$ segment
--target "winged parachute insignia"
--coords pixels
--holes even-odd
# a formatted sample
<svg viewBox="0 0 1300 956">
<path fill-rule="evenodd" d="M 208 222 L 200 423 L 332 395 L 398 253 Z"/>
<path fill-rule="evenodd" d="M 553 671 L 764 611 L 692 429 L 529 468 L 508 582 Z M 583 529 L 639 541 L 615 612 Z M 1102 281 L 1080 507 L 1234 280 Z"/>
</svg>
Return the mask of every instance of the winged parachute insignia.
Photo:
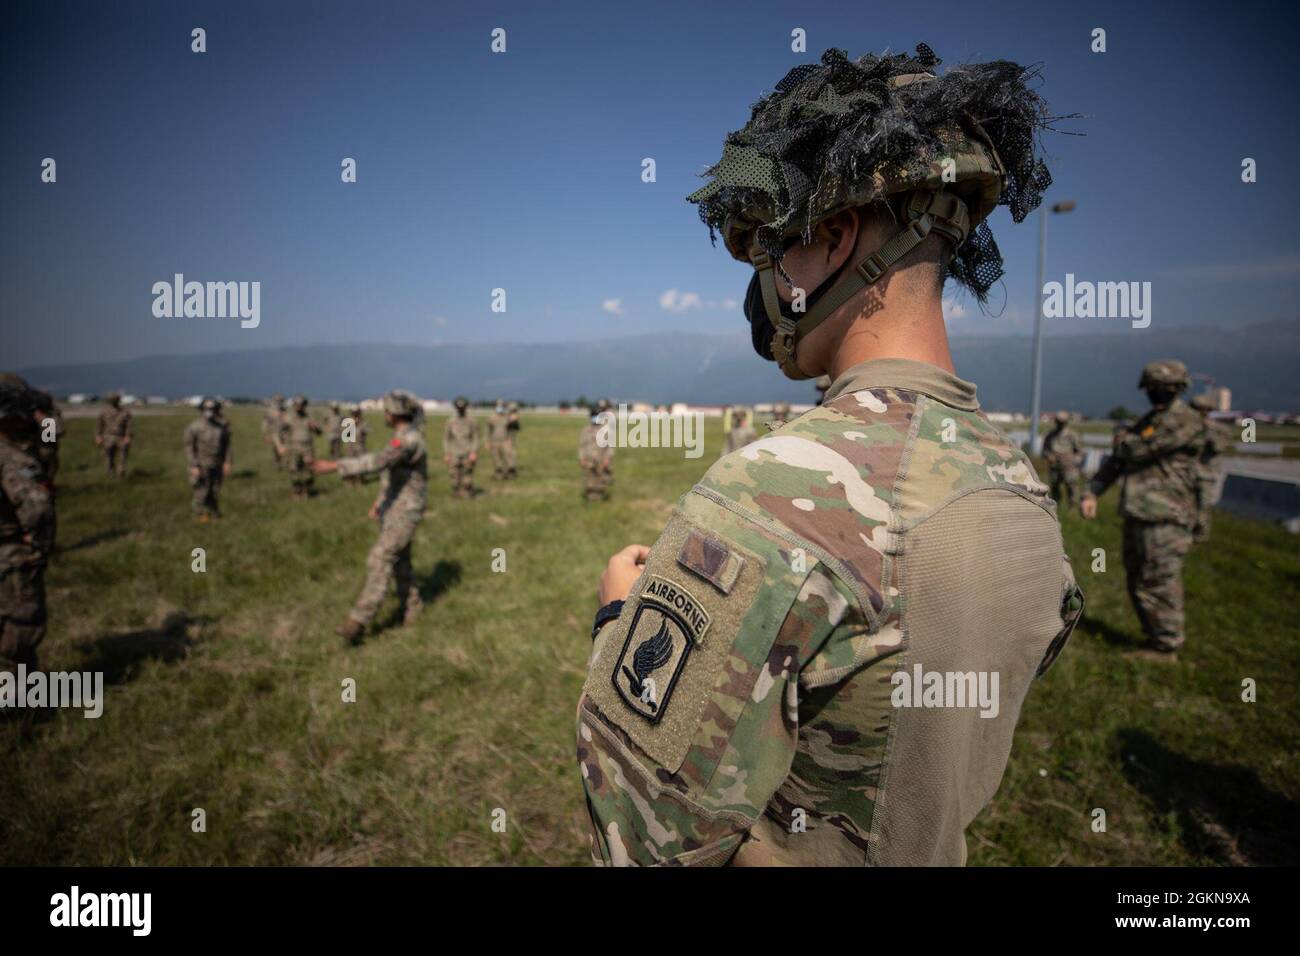
<svg viewBox="0 0 1300 956">
<path fill-rule="evenodd" d="M 673 655 L 673 642 L 668 629 L 668 621 L 664 619 L 656 633 L 642 642 L 634 652 L 631 671 L 624 665 L 623 670 L 629 681 L 630 689 L 635 696 L 639 697 L 643 696 L 643 682 L 645 678 L 668 662 Z M 657 704 L 652 701 L 646 701 L 652 712 L 657 711 Z"/>
</svg>

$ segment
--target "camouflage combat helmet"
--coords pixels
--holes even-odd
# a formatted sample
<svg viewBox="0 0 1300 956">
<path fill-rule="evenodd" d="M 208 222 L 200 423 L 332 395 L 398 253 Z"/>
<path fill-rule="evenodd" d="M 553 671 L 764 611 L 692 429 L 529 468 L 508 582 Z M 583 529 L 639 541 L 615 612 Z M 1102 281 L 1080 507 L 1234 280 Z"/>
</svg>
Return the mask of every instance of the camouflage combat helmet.
<svg viewBox="0 0 1300 956">
<path fill-rule="evenodd" d="M 219 412 L 221 408 L 221 404 L 220 400 L 213 397 L 207 397 L 202 400 L 200 407 L 200 411 L 208 411 Z"/>
<path fill-rule="evenodd" d="M 106 394 L 105 399 L 109 404 L 116 405 L 120 403 L 122 397 L 120 392 L 112 391 Z"/>
<path fill-rule="evenodd" d="M 1212 397 L 1207 394 L 1203 393 L 1195 396 L 1191 399 L 1189 404 L 1194 408 L 1202 412 L 1210 412 L 1215 410 L 1216 404 Z"/>
<path fill-rule="evenodd" d="M 292 406 L 295 411 L 300 411 L 305 410 L 308 404 L 307 398 L 303 395 L 299 394 L 294 396 L 292 400 Z"/>
<path fill-rule="evenodd" d="M 1058 423 L 1063 425 L 1069 423 L 1071 417 L 1069 412 L 1065 411 L 1057 411 L 1054 416 L 1054 420 Z"/>
<path fill-rule="evenodd" d="M 0 380 L 0 419 L 14 418 L 28 420 L 37 409 L 33 391 L 24 379 L 12 373 L 6 373 Z"/>
<path fill-rule="evenodd" d="M 597 403 L 597 410 L 601 412 L 610 410 L 611 406 L 610 400 L 606 398 L 601 398 Z"/>
<path fill-rule="evenodd" d="M 423 408 L 417 397 L 409 392 L 399 389 L 388 392 L 382 399 L 382 408 L 385 413 L 393 416 L 414 419 Z"/>
<path fill-rule="evenodd" d="M 508 411 L 513 412 L 519 412 L 519 404 L 515 401 L 511 401 L 508 405 Z"/>
<path fill-rule="evenodd" d="M 945 272 L 983 300 L 1002 272 L 1002 257 L 984 220 L 997 205 L 1006 204 L 1017 223 L 1037 206 L 1052 177 L 1035 152 L 1036 133 L 1048 125 L 1046 105 L 1028 85 L 1036 73 L 1009 61 L 965 65 L 937 75 L 939 60 L 927 45 L 918 44 L 915 55 L 866 55 L 852 62 L 842 50 L 827 49 L 819 64 L 797 66 L 754 106 L 748 124 L 726 137 L 722 159 L 705 173 L 713 180 L 689 196 L 713 236 L 720 234 L 732 257 L 754 264 L 755 280 L 774 333 L 768 351 L 789 378 L 808 378 L 793 361 L 798 341 L 863 288 L 872 284 L 934 231 L 952 243 Z M 901 229 L 878 250 L 846 266 L 806 297 L 807 311 L 801 316 L 782 313 L 775 285 L 776 273 L 789 283 L 780 261 L 796 236 L 809 241 L 816 223 L 843 210 L 883 202 Z"/>
<path fill-rule="evenodd" d="M 1181 389 L 1190 385 L 1190 377 L 1186 367 L 1182 361 L 1168 359 L 1149 362 L 1144 367 L 1138 385 L 1142 389 L 1152 386 L 1173 386 Z"/>
<path fill-rule="evenodd" d="M 468 399 L 463 396 L 457 396 L 454 401 L 454 407 L 459 410 L 463 410 L 467 409 L 469 404 Z"/>
</svg>

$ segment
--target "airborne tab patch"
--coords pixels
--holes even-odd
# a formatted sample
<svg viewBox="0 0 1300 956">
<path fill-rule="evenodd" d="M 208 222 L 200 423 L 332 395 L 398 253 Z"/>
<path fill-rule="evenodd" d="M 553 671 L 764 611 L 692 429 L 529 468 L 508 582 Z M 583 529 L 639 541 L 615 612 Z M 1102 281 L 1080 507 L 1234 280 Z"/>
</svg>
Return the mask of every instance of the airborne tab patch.
<svg viewBox="0 0 1300 956">
<path fill-rule="evenodd" d="M 685 588 L 661 577 L 651 576 L 642 592 L 620 654 L 615 663 L 612 678 L 616 690 L 630 708 L 652 723 L 658 723 L 662 718 L 691 652 L 703 638 L 710 624 L 710 615 Z"/>
</svg>

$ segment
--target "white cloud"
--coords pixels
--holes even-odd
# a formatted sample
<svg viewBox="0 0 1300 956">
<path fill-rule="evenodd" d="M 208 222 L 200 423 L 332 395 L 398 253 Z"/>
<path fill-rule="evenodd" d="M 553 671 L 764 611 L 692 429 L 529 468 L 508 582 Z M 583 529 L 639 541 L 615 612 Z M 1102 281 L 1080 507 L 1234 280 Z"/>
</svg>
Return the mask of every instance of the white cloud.
<svg viewBox="0 0 1300 956">
<path fill-rule="evenodd" d="M 659 300 L 660 308 L 666 311 L 680 313 L 692 310 L 733 310 L 739 307 L 739 301 L 730 297 L 719 300 L 703 300 L 698 293 L 681 291 L 675 289 L 669 289 L 662 293 Z"/>
<path fill-rule="evenodd" d="M 602 301 L 601 305 L 601 309 L 606 312 L 616 315 L 620 315 L 624 314 L 623 304 L 621 298 L 611 298 Z"/>
</svg>

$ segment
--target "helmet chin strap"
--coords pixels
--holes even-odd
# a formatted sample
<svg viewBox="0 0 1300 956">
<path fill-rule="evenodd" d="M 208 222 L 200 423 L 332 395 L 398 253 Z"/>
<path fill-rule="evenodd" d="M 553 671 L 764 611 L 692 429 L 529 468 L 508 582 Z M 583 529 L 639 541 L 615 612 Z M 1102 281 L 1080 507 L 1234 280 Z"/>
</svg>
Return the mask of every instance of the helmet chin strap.
<svg viewBox="0 0 1300 956">
<path fill-rule="evenodd" d="M 805 315 L 797 321 L 782 313 L 776 287 L 774 263 L 757 245 L 751 247 L 750 258 L 758 274 L 765 310 L 774 330 L 772 353 L 785 375 L 795 381 L 815 377 L 798 368 L 795 354 L 799 341 L 863 289 L 873 284 L 893 266 L 935 231 L 951 240 L 953 252 L 963 243 L 969 231 L 969 213 L 965 202 L 955 194 L 941 190 L 918 190 L 911 193 L 906 208 L 908 222 L 902 229 L 877 250 L 860 260 L 852 270 L 844 270 L 838 282 L 809 305 Z"/>
</svg>

